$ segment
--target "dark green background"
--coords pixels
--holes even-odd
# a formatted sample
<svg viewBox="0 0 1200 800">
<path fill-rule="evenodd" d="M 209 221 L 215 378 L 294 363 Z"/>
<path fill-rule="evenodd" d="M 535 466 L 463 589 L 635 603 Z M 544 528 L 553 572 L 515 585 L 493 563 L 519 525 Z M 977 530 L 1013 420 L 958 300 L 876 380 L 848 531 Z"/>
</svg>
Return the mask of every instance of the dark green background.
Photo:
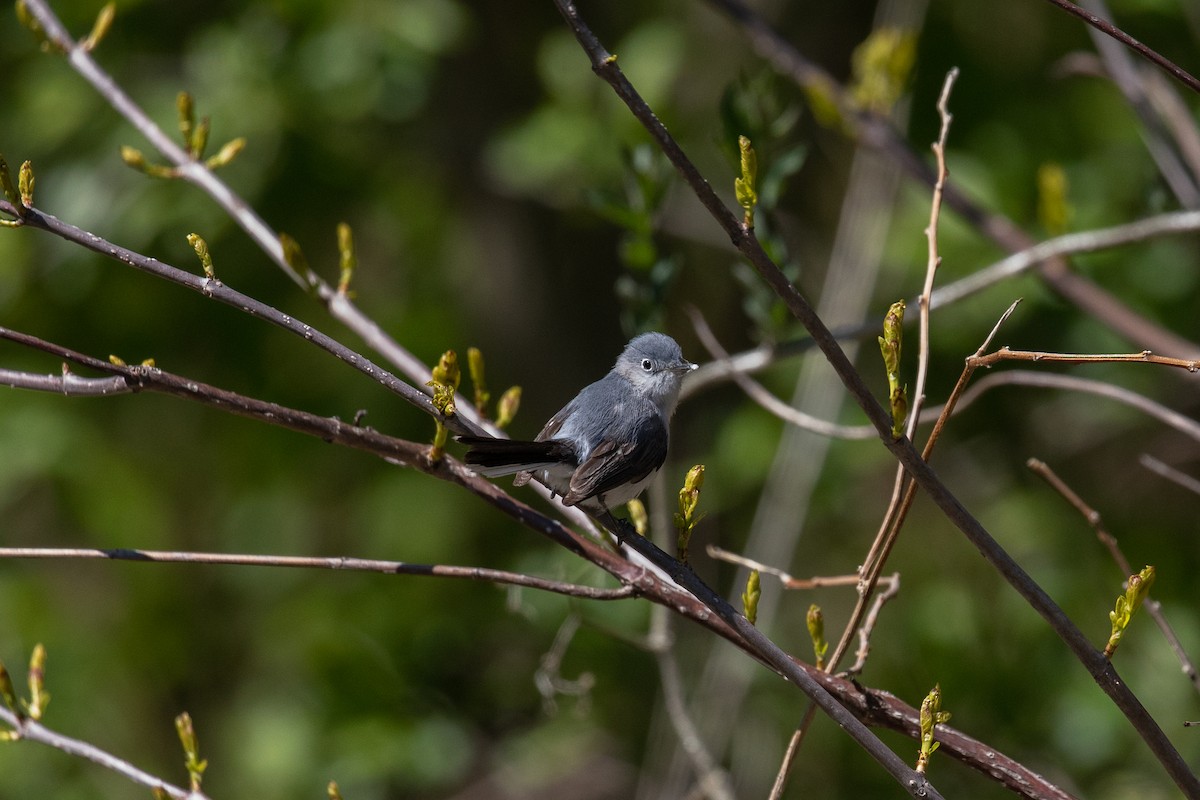
<svg viewBox="0 0 1200 800">
<path fill-rule="evenodd" d="M 518 382 L 526 394 L 513 434 L 528 436 L 579 387 L 603 374 L 627 337 L 616 292 L 622 232 L 596 214 L 590 193 L 620 194 L 623 151 L 648 139 L 589 67 L 551 3 L 436 0 L 308 2 L 124 2 L 97 59 L 142 107 L 173 132 L 175 93 L 186 88 L 212 122 L 214 144 L 245 135 L 249 147 L 221 176 L 273 226 L 298 238 L 314 267 L 336 280 L 335 224 L 352 223 L 358 246 L 357 302 L 401 343 L 430 363 L 445 349 L 484 348 L 493 391 Z M 449 580 L 314 571 L 62 561 L 0 561 L 0 657 L 17 676 L 36 641 L 49 648 L 50 724 L 177 783 L 186 782 L 171 719 L 190 710 L 211 766 L 204 787 L 212 797 L 315 798 L 336 778 L 348 799 L 516 796 L 653 797 L 666 770 L 654 660 L 633 643 L 649 626 L 646 603 L 596 604 Z M 350 451 L 160 396 L 80 399 L 0 391 L 0 538 L 4 545 L 335 555 L 486 566 L 602 584 L 596 572 L 451 486 Z M 1132 562 L 1158 566 L 1157 594 L 1191 652 L 1200 644 L 1196 596 L 1198 499 L 1137 466 L 1143 451 L 1197 474 L 1197 444 L 1102 398 L 1011 388 L 998 390 L 950 424 L 934 463 L 966 504 L 1099 645 L 1122 578 L 1079 517 L 1022 467 L 1028 456 L 1044 458 L 1101 511 Z M 904 588 L 883 615 L 863 681 L 915 704 L 938 681 L 956 725 L 1088 798 L 1177 796 L 1143 745 L 1054 635 L 935 510 L 919 500 L 892 561 Z M 952 179 L 1038 236 L 1036 170 L 1055 161 L 1070 177 L 1071 229 L 1117 224 L 1176 206 L 1143 147 L 1136 118 L 1107 81 L 1061 74 L 1062 58 L 1093 49 L 1083 25 L 1040 0 L 933 0 L 920 33 L 906 136 L 923 156 L 938 130 L 934 102 L 947 68 L 960 66 L 949 151 Z M 0 323 L 102 357 L 114 353 L 243 393 L 345 419 L 367 408 L 367 424 L 405 438 L 429 440 L 430 420 L 300 340 L 229 309 L 32 230 L 0 230 Z M 12 164 L 34 160 L 39 208 L 127 247 L 194 271 L 187 233 L 205 236 L 224 282 L 362 347 L 282 276 L 211 201 L 187 185 L 151 180 L 120 163 L 120 145 L 150 149 L 60 58 L 43 54 L 9 11 L 0 17 L 0 149 Z M 729 85 L 770 72 L 728 20 L 703 2 L 585 3 L 580 10 L 715 186 L 732 203 L 733 170 L 718 105 Z M 695 568 L 732 599 L 734 573 L 702 555 L 706 542 L 741 549 L 782 426 L 728 386 L 689 399 L 676 417 L 667 498 L 692 462 L 708 465 Z M 1138 350 L 1025 276 L 934 316 L 930 401 L 940 402 L 1000 312 L 1018 295 L 1026 301 L 997 341 L 1018 348 L 1092 352 Z M 682 310 L 695 303 L 731 349 L 749 347 L 763 334 L 744 313 L 728 242 L 681 185 L 671 186 L 656 245 L 682 265 L 665 294 L 666 327 L 694 360 L 707 360 Z M 790 571 L 798 576 L 852 572 L 869 545 L 890 492 L 893 462 L 876 441 L 834 444 Z M 785 142 L 808 153 L 769 223 L 787 239 L 806 295 L 818 295 L 840 211 L 853 144 L 805 111 Z M 1077 267 L 1160 324 L 1194 340 L 1200 266 L 1194 235 L 1077 259 Z M 798 693 L 749 663 L 756 682 L 736 721 L 734 776 L 741 797 L 763 797 L 803 704 Z M 1158 634 L 1140 618 L 1116 665 L 1193 764 L 1200 758 L 1196 697 Z M 144 797 L 146 792 L 99 768 L 36 745 L 0 745 L 0 798 Z M 834 727 L 819 717 L 796 767 L 788 797 L 900 797 L 903 791 Z M 790 4 L 770 15 L 800 50 L 845 80 L 853 48 L 869 33 L 875 3 Z M 928 190 L 901 185 L 872 314 L 918 289 L 924 272 Z M 1166 0 L 1127 0 L 1111 4 L 1124 28 L 1196 73 L 1197 21 Z M 576 609 L 585 621 L 563 662 L 564 676 L 595 675 L 588 703 L 561 697 L 556 715 L 544 710 L 532 678 L 565 615 Z M 1112 380 L 1194 415 L 1196 385 L 1158 368 L 1101 366 L 1072 372 Z M 849 589 L 786 596 L 771 636 L 805 657 L 804 610 L 818 601 L 836 632 L 852 604 Z M 971 273 L 1001 253 L 949 212 L 943 220 L 941 283 Z M 975 774 L 936 756 L 931 777 L 947 797 L 1007 796 Z M 703 630 L 676 624 L 681 669 L 690 686 L 713 643 Z M 3 345 L 0 365 L 56 373 L 57 361 Z M 72 31 L 86 32 L 98 3 L 55 4 Z M 793 359 L 762 377 L 786 398 L 800 363 Z M 882 397 L 883 372 L 870 342 L 858 362 Z M 782 103 L 804 107 L 800 91 L 776 81 Z M 884 733 L 905 759 L 915 758 L 915 743 Z"/>
</svg>

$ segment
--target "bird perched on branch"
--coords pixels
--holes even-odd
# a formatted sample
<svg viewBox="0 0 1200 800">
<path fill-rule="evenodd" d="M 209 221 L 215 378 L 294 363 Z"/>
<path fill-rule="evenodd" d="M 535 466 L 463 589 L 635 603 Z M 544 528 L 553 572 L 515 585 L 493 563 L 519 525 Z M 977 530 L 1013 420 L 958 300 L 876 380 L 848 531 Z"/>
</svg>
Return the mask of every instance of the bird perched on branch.
<svg viewBox="0 0 1200 800">
<path fill-rule="evenodd" d="M 488 478 L 516 474 L 515 486 L 522 486 L 535 477 L 563 499 L 565 506 L 599 507 L 603 511 L 636 498 L 663 464 L 667 455 L 669 422 L 676 407 L 684 376 L 698 366 L 684 359 L 678 343 L 663 333 L 645 333 L 630 340 L 607 375 L 586 387 L 548 421 L 533 442 L 463 435 L 458 440 L 470 446 L 464 461 Z"/>
</svg>

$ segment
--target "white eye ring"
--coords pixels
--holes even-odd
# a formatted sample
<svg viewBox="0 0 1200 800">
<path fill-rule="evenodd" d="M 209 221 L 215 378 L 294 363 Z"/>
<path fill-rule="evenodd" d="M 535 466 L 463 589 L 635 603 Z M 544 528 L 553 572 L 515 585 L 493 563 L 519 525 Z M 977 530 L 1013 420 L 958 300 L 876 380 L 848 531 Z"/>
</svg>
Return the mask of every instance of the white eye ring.
<svg viewBox="0 0 1200 800">
<path fill-rule="evenodd" d="M 641 362 L 641 366 L 644 371 L 649 372 L 652 370 L 653 363 L 650 359 L 644 358 Z"/>
</svg>

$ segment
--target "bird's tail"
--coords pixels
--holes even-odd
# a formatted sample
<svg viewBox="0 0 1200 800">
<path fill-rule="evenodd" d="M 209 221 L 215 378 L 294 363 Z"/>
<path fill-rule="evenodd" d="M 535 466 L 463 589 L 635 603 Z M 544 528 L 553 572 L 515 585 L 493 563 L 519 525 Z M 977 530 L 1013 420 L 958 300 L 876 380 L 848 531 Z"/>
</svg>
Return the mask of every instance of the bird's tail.
<svg viewBox="0 0 1200 800">
<path fill-rule="evenodd" d="M 485 437 L 461 436 L 457 439 L 469 447 L 464 460 L 478 473 L 488 477 L 498 477 L 528 471 L 543 469 L 575 460 L 574 450 L 569 443 L 561 440 L 523 441 Z"/>
</svg>

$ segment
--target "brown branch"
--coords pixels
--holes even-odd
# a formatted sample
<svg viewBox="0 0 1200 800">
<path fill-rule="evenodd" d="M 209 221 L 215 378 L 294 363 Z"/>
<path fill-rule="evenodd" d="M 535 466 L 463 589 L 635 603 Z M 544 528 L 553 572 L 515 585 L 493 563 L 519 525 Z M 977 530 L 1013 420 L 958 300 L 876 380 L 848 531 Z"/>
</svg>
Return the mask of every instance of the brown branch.
<svg viewBox="0 0 1200 800">
<path fill-rule="evenodd" d="M 34 208 L 24 210 L 24 227 L 45 231 L 92 251 L 230 306 L 285 330 L 309 342 L 365 375 L 431 416 L 439 415 L 425 394 L 368 359 L 312 326 L 230 287 L 219 280 L 195 274 L 123 247 Z M 457 432 L 481 435 L 482 429 L 460 416 L 451 420 L 442 420 Z M 0 211 L 11 212 L 12 206 L 6 201 L 0 199 Z"/>
<path fill-rule="evenodd" d="M 1096 363 L 1137 363 L 1154 364 L 1179 368 L 1191 373 L 1200 372 L 1200 361 L 1192 359 L 1183 359 L 1156 355 L 1147 350 L 1138 353 L 1124 354 L 1069 354 L 1016 350 L 1003 347 L 989 354 L 972 356 L 970 360 L 973 367 L 990 367 L 1001 361 L 1011 361 L 1047 362 L 1077 364 Z"/>
<path fill-rule="evenodd" d="M 0 559 L 45 559 L 120 560 L 147 563 L 177 563 L 296 568 L 453 578 L 531 588 L 584 599 L 603 600 L 626 599 L 638 595 L 635 587 L 629 585 L 613 588 L 592 587 L 552 580 L 526 574 L 480 567 L 415 563 L 347 557 L 314 557 L 151 550 L 122 548 L 34 548 L 0 547 Z"/>
<path fill-rule="evenodd" d="M 882 152 L 913 178 L 932 188 L 937 174 L 909 145 L 887 118 L 856 107 L 845 88 L 819 66 L 808 59 L 742 0 L 708 0 L 742 28 L 756 51 L 780 73 L 803 87 L 814 89 L 834 102 L 843 120 L 859 144 Z M 1055 258 L 1039 265 L 1038 275 L 1055 291 L 1093 317 L 1131 341 L 1159 352 L 1187 355 L 1200 353 L 1200 346 L 1166 329 L 1130 308 L 1119 299 L 1087 278 L 1072 271 L 1064 259 Z M 1023 251 L 1035 246 L 1034 239 L 1008 218 L 985 208 L 950 182 L 944 192 L 944 203 L 991 240 L 1009 252 Z"/>
<path fill-rule="evenodd" d="M 1120 571 L 1124 580 L 1135 573 L 1115 538 L 1107 529 L 1099 512 L 1087 503 L 1072 489 L 1046 463 L 1031 457 L 1027 462 L 1027 467 L 1045 481 L 1065 500 L 1078 511 L 1092 529 L 1101 543 L 1107 550 Z M 1196 689 L 1200 691 L 1200 674 L 1184 649 L 1182 643 L 1163 613 L 1161 603 L 1148 596 L 1142 601 L 1146 611 L 1154 620 L 1172 650 L 1180 662 L 1182 671 Z"/>
<path fill-rule="evenodd" d="M 1083 20 L 1089 25 L 1118 41 L 1136 52 L 1144 58 L 1162 69 L 1194 92 L 1200 93 L 1200 82 L 1187 71 L 1110 23 L 1076 5 L 1068 0 L 1047 0 L 1052 4 Z"/>
<path fill-rule="evenodd" d="M 83 365 L 108 372 L 125 381 L 132 391 L 160 391 L 364 451 L 410 466 L 434 477 L 462 486 L 515 520 L 610 573 L 631 592 L 668 608 L 717 634 L 758 659 L 763 648 L 696 597 L 698 579 L 690 571 L 656 548 L 658 564 L 665 564 L 680 585 L 689 587 L 690 594 L 663 580 L 656 572 L 634 563 L 527 506 L 447 456 L 437 463 L 428 462 L 427 447 L 327 418 L 248 398 L 148 367 L 117 366 L 23 335 L 11 339 Z M 854 683 L 834 677 L 789 658 L 790 673 L 799 672 L 820 683 L 864 723 L 889 727 L 915 737 L 919 732 L 918 711 L 885 693 L 870 691 Z M 1068 797 L 1025 767 L 953 728 L 938 728 L 945 752 L 1028 797 L 1061 799 Z M 90 745 L 75 746 L 33 724 L 37 740 L 108 765 Z M 240 563 L 257 563 L 260 558 L 280 561 L 278 556 L 223 556 L 216 554 L 186 554 L 194 559 L 238 559 Z M 148 560 L 145 556 L 153 551 L 91 551 L 84 557 L 117 558 L 129 553 L 132 560 Z M 0 707 L 0 718 L 13 724 L 16 718 Z M 46 551 L 25 551 L 29 557 L 44 557 Z M 327 559 L 317 559 L 325 569 L 336 566 Z M 282 566 L 308 566 L 295 561 Z M 335 558 L 337 565 L 354 562 Z M 123 775 L 124 767 L 114 767 Z"/>
<path fill-rule="evenodd" d="M 947 488 L 906 438 L 893 440 L 887 415 L 816 312 L 764 251 L 752 232 L 727 208 L 618 67 L 616 60 L 601 44 L 570 0 L 553 0 L 591 62 L 593 71 L 610 85 L 658 145 L 721 228 L 798 321 L 807 329 L 847 389 L 875 426 L 886 447 L 903 463 L 916 482 L 987 560 L 1050 625 L 1134 727 L 1173 781 L 1190 797 L 1200 798 L 1200 782 L 1167 736 L 1112 666 L 1053 600 L 998 543 Z M 875 750 L 871 752 L 910 791 L 936 791 L 890 751 Z M 810 694 L 829 713 L 820 694 Z M 866 742 L 856 730 L 856 741 Z"/>
</svg>

